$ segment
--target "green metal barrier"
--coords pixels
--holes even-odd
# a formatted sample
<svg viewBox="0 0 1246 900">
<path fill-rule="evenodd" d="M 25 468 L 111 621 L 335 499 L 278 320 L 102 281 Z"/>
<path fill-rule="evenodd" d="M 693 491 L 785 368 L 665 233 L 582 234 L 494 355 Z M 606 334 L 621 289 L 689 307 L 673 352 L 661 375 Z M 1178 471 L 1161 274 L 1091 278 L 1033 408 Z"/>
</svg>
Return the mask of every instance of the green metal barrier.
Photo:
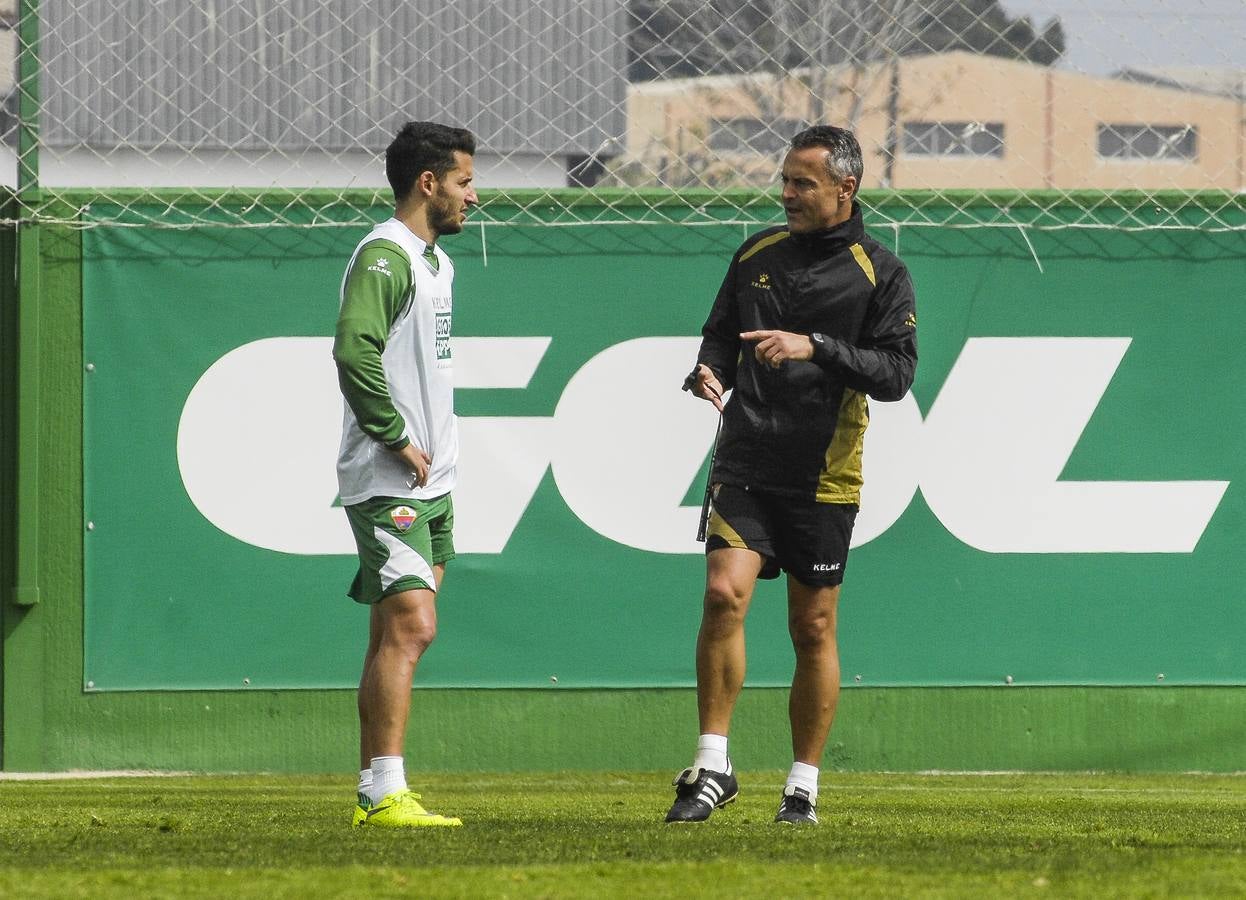
<svg viewBox="0 0 1246 900">
<path fill-rule="evenodd" d="M 840 629 L 847 691 L 827 763 L 848 768 L 1243 768 L 1240 546 L 1246 515 L 1237 482 L 1243 426 L 1236 376 L 1246 252 L 1232 233 L 919 229 L 890 232 L 918 283 L 922 358 L 911 402 L 875 410 L 876 512 L 850 562 Z M 341 592 L 354 564 L 325 526 L 304 546 L 267 547 L 335 514 L 329 447 L 327 480 L 272 499 L 273 530 L 243 509 L 237 519 L 210 520 L 186 481 L 216 476 L 179 451 L 178 435 L 191 426 L 217 430 L 223 453 L 239 453 L 238 437 L 213 420 L 186 421 L 188 401 L 234 363 L 243 377 L 257 360 L 275 384 L 296 374 L 331 331 L 340 267 L 358 235 L 345 229 L 50 229 L 42 251 L 41 408 L 39 605 L 28 614 L 4 608 L 4 768 L 112 767 L 349 769 L 363 618 Z M 416 700 L 413 751 L 424 767 L 538 768 L 667 767 L 695 729 L 691 668 L 702 564 L 679 540 L 681 519 L 695 516 L 708 432 L 665 372 L 694 337 L 742 226 L 568 228 L 497 226 L 446 240 L 459 270 L 454 335 L 469 340 L 455 364 L 476 380 L 458 398 L 466 436 L 528 435 L 524 468 L 512 474 L 532 491 L 499 521 L 464 522 L 464 553 L 451 566 L 439 639 L 421 672 Z M 790 664 L 779 590 L 762 590 L 750 619 L 750 670 L 737 751 L 780 766 L 787 750 L 758 731 L 781 719 Z M 648 534 L 631 512 L 595 502 L 584 447 L 608 461 L 620 436 L 637 434 L 669 474 Z M 490 346 L 527 360 L 503 377 L 471 366 Z M 595 419 L 582 394 L 606 386 L 618 416 Z M 1010 489 L 991 458 L 1033 463 Z M 298 408 L 337 416 L 337 397 L 323 390 Z M 237 394 L 236 416 L 248 423 L 257 398 Z M 1142 511 L 1108 529 L 1115 502 Z M 607 496 L 622 478 L 598 466 Z M 1033 441 L 1060 436 L 1067 452 Z M 646 483 L 623 486 L 647 503 Z"/>
</svg>

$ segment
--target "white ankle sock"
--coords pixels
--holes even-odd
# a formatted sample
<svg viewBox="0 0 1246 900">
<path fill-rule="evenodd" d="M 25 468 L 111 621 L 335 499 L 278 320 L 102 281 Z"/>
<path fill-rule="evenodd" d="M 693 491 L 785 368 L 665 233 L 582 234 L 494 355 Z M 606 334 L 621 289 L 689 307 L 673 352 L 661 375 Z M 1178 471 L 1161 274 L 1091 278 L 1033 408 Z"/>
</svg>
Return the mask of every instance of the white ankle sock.
<svg viewBox="0 0 1246 900">
<path fill-rule="evenodd" d="M 787 778 L 785 785 L 789 785 L 802 788 L 808 792 L 812 801 L 816 802 L 818 791 L 818 784 L 819 768 L 800 762 L 794 762 Z"/>
<path fill-rule="evenodd" d="M 373 774 L 371 768 L 360 769 L 359 780 L 357 788 L 357 793 L 367 795 L 373 783 Z"/>
<path fill-rule="evenodd" d="M 371 785 L 366 791 L 367 796 L 375 803 L 379 802 L 383 797 L 394 792 L 406 789 L 406 785 L 403 759 L 399 756 L 387 756 L 383 757 L 374 757 L 371 762 L 371 767 L 373 779 Z"/>
<path fill-rule="evenodd" d="M 692 767 L 707 769 L 711 771 L 730 774 L 731 770 L 730 762 L 727 752 L 728 737 L 724 735 L 710 734 L 703 734 L 699 737 Z"/>
</svg>

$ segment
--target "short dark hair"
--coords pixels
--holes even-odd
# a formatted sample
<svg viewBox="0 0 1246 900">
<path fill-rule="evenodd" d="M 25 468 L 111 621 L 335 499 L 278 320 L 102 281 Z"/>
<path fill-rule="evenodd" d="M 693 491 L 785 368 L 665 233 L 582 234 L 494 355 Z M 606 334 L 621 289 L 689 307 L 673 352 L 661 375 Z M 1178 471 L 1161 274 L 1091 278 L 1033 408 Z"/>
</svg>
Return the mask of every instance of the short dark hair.
<svg viewBox="0 0 1246 900">
<path fill-rule="evenodd" d="M 796 150 L 808 147 L 822 147 L 830 151 L 827 161 L 827 168 L 832 177 L 838 182 L 850 175 L 856 179 L 859 189 L 863 173 L 863 163 L 860 145 L 852 131 L 834 126 L 826 125 L 819 125 L 805 129 L 792 138 L 791 149 Z"/>
<path fill-rule="evenodd" d="M 420 174 L 430 170 L 438 181 L 455 166 L 454 152 L 458 151 L 473 157 L 476 147 L 475 138 L 469 130 L 425 121 L 411 121 L 404 124 L 385 151 L 385 172 L 397 203 L 409 197 Z"/>
</svg>

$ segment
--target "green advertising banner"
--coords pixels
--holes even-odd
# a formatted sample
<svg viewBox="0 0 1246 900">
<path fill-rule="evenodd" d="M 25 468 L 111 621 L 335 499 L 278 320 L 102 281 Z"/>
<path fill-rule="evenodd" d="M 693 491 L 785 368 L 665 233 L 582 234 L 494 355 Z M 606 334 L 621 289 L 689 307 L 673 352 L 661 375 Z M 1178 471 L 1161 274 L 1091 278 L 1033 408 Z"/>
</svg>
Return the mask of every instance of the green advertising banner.
<svg viewBox="0 0 1246 900">
<path fill-rule="evenodd" d="M 1246 415 L 1239 358 L 1246 331 L 1246 240 L 1234 233 L 908 228 L 877 234 L 908 263 L 918 291 L 921 358 L 912 394 L 896 404 L 872 403 L 863 502 L 841 603 L 840 637 L 845 685 L 1246 684 L 1246 563 L 1240 549 L 1246 537 Z M 344 596 L 356 563 L 333 472 L 342 412 L 330 351 L 341 271 L 361 234 L 356 228 L 96 228 L 83 232 L 85 544 L 84 678 L 86 690 L 324 688 L 356 684 L 368 614 Z M 700 326 L 743 229 L 738 225 L 609 225 L 588 227 L 494 226 L 443 239 L 457 272 L 452 334 L 462 450 L 454 559 L 439 601 L 440 636 L 420 666 L 418 685 L 499 687 L 684 686 L 694 683 L 693 652 L 705 569 L 694 531 L 716 415 L 678 388 L 695 356 Z M 792 665 L 782 582 L 761 583 L 748 623 L 749 685 L 787 685 Z"/>
</svg>

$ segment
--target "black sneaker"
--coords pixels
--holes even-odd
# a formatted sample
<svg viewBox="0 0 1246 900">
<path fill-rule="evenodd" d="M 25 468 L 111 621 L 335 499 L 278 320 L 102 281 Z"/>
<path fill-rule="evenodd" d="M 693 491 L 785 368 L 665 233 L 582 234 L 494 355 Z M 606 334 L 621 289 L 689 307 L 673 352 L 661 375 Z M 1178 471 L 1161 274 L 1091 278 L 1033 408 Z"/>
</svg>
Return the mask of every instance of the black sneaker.
<svg viewBox="0 0 1246 900">
<path fill-rule="evenodd" d="M 775 818 L 776 822 L 795 824 L 817 824 L 818 820 L 815 809 L 816 803 L 806 789 L 787 784 L 784 789 L 782 800 Z"/>
<path fill-rule="evenodd" d="M 738 783 L 734 773 L 723 773 L 702 769 L 687 768 L 673 781 L 677 796 L 666 817 L 665 822 L 701 822 L 707 820 L 715 808 L 721 808 L 734 801 L 738 794 Z"/>
</svg>

